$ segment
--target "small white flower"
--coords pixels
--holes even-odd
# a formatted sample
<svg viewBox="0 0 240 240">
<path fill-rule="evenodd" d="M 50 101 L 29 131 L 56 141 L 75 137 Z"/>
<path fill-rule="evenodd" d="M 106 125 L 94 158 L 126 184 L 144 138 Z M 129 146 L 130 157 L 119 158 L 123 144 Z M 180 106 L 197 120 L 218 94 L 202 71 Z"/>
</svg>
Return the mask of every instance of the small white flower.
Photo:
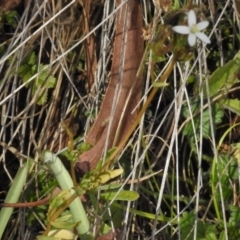
<svg viewBox="0 0 240 240">
<path fill-rule="evenodd" d="M 209 22 L 207 21 L 202 21 L 198 23 L 196 23 L 196 15 L 194 11 L 192 10 L 191 9 L 188 13 L 188 26 L 176 26 L 172 28 L 175 32 L 188 35 L 188 42 L 190 46 L 194 46 L 196 43 L 196 39 L 198 38 L 205 43 L 209 44 L 210 42 L 210 40 L 208 36 L 202 32 L 201 31 L 205 29 L 209 24 Z"/>
</svg>

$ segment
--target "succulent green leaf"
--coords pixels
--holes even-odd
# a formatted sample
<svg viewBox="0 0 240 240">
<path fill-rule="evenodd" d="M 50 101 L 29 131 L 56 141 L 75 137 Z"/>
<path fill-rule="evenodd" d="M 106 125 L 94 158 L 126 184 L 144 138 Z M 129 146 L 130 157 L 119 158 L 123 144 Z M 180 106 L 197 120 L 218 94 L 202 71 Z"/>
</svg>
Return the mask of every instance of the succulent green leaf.
<svg viewBox="0 0 240 240">
<path fill-rule="evenodd" d="M 225 108 L 229 110 L 234 113 L 235 113 L 240 116 L 240 101 L 236 99 L 229 99 L 224 101 L 223 100 L 223 104 L 224 108 Z"/>
<path fill-rule="evenodd" d="M 49 223 L 54 227 L 60 229 L 67 229 L 71 230 L 75 227 L 76 227 L 78 223 L 71 222 L 67 222 L 67 220 L 63 219 L 62 222 L 59 218 L 54 221 Z"/>
<path fill-rule="evenodd" d="M 102 195 L 100 196 L 107 200 L 112 200 L 129 201 L 134 201 L 138 199 L 139 198 L 139 194 L 137 192 L 133 191 L 127 191 L 123 190 L 119 192 L 113 191 L 100 194 Z"/>
<path fill-rule="evenodd" d="M 100 190 L 107 190 L 120 188 L 122 185 L 122 183 L 113 183 L 115 184 L 110 183 L 112 184 L 108 184 L 106 185 L 100 186 Z"/>
<path fill-rule="evenodd" d="M 236 74 L 239 70 L 240 54 L 238 52 L 234 59 L 229 61 L 228 63 L 221 67 L 216 70 L 211 76 L 206 84 L 208 84 L 209 91 L 209 95 L 208 97 L 208 92 L 206 86 L 207 85 L 205 85 L 203 90 L 205 98 L 210 97 L 212 97 L 218 94 L 226 95 L 233 84 L 239 81 L 237 78 Z"/>
<path fill-rule="evenodd" d="M 101 173 L 98 175 L 98 179 L 100 184 L 101 185 L 109 181 L 109 180 L 114 178 L 122 174 L 123 173 L 123 169 L 114 169 L 116 170 L 111 170 L 105 171 Z"/>
</svg>

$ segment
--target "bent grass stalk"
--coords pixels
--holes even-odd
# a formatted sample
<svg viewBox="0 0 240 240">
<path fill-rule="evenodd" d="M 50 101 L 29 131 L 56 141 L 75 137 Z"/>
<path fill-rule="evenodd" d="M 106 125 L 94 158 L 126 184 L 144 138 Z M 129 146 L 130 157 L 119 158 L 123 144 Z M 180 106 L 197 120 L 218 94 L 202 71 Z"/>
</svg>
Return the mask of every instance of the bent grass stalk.
<svg viewBox="0 0 240 240">
<path fill-rule="evenodd" d="M 62 190 L 69 189 L 71 189 L 71 192 L 73 196 L 75 194 L 73 182 L 68 172 L 63 165 L 61 161 L 56 155 L 51 152 L 47 151 L 44 151 L 42 155 L 43 158 L 45 163 L 49 164 L 49 165 L 55 176 Z M 77 226 L 76 228 L 79 235 L 83 240 L 85 239 L 89 239 L 90 236 L 86 233 L 88 232 L 90 227 L 88 219 L 84 208 L 79 198 L 75 198 L 69 206 L 70 211 L 72 215 L 73 219 L 76 223 L 80 222 Z"/>
</svg>

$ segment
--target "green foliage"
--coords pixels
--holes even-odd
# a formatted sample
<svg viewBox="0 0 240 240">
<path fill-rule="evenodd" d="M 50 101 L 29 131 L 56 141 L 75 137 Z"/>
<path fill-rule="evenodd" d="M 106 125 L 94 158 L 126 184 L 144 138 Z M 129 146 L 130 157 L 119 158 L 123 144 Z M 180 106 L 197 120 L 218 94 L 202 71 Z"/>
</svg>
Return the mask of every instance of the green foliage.
<svg viewBox="0 0 240 240">
<path fill-rule="evenodd" d="M 239 153 L 238 144 L 234 144 L 229 147 L 231 147 L 231 153 L 223 153 L 219 154 L 218 159 L 214 158 L 214 161 L 212 167 L 212 171 L 210 179 L 210 183 L 212 186 L 212 192 L 211 194 L 213 198 L 214 206 L 218 220 L 218 224 L 217 225 L 219 230 L 219 234 L 218 239 L 225 239 L 225 234 L 226 232 L 224 228 L 223 220 L 223 214 L 226 216 L 227 211 L 230 215 L 227 224 L 226 222 L 228 239 L 232 240 L 240 238 L 240 231 L 239 226 L 240 214 L 239 207 L 232 206 L 230 203 L 234 202 L 233 196 L 235 195 L 233 184 L 236 184 L 239 178 L 238 173 L 238 167 Z M 225 205 L 226 213 L 225 211 L 224 213 L 219 210 L 222 204 L 221 200 L 223 200 Z M 221 185 L 221 190 L 219 189 Z"/>
<path fill-rule="evenodd" d="M 235 206 L 231 206 L 229 207 L 231 214 L 227 224 L 229 231 L 229 239 L 239 239 L 240 237 L 240 211 L 239 207 Z"/>
<path fill-rule="evenodd" d="M 50 192 L 57 186 L 57 182 L 55 178 L 49 177 L 49 173 L 45 168 L 41 166 L 41 168 L 37 175 L 37 177 L 34 171 L 32 176 L 31 174 L 30 177 L 34 177 L 38 182 L 38 187 L 37 189 L 39 196 L 47 196 L 48 193 L 52 193 Z M 29 226 L 35 225 L 36 223 L 36 218 L 35 214 L 37 213 L 39 219 L 43 220 L 47 217 L 45 216 L 47 208 L 47 206 L 46 205 L 42 205 L 35 208 L 35 212 L 29 212 L 27 219 L 27 222 Z M 32 202 L 36 201 L 36 192 L 34 191 L 28 191 L 27 194 L 27 200 L 28 202 Z"/>
<path fill-rule="evenodd" d="M 237 74 L 239 71 L 240 55 L 239 51 L 233 60 L 231 60 L 226 64 L 222 67 L 218 68 L 211 76 L 207 82 L 208 86 L 208 90 L 206 86 L 204 88 L 204 94 L 205 98 L 210 97 L 216 96 L 217 94 L 221 94 L 223 98 L 225 96 L 229 93 L 229 91 L 233 84 L 238 82 Z"/>
<path fill-rule="evenodd" d="M 75 223 L 73 220 L 71 213 L 68 211 L 63 212 L 61 216 L 58 216 L 62 213 L 58 210 L 66 205 L 67 200 L 70 198 L 71 194 L 70 190 L 63 190 L 63 191 L 59 193 L 56 197 L 54 197 L 50 203 L 47 215 L 48 222 L 55 228 L 60 229 L 72 229 L 79 223 Z"/>
<path fill-rule="evenodd" d="M 16 28 L 18 23 L 17 22 L 16 18 L 17 12 L 15 11 L 9 11 L 5 12 L 3 10 L 0 14 L 0 19 L 1 27 L 4 21 L 5 21 L 15 29 Z"/>
<path fill-rule="evenodd" d="M 93 170 L 85 174 L 80 183 L 80 188 L 87 191 L 91 191 L 96 189 L 111 179 L 116 177 L 122 174 L 123 170 L 124 169 L 117 169 L 115 170 L 111 170 L 101 171 Z"/>
<path fill-rule="evenodd" d="M 231 205 L 229 207 L 230 216 L 226 224 L 227 228 L 227 232 L 228 238 L 230 240 L 240 239 L 240 230 L 239 226 L 240 216 L 240 211 L 239 207 Z M 223 223 L 221 223 L 217 225 L 218 227 L 219 236 L 216 237 L 218 237 L 217 239 L 225 240 L 226 239 L 225 234 L 226 232 L 223 226 Z"/>
<path fill-rule="evenodd" d="M 42 105 L 46 102 L 47 98 L 47 90 L 54 87 L 56 83 L 56 78 L 52 75 L 50 74 L 48 68 L 47 70 L 48 65 L 39 64 L 38 66 L 37 62 L 37 58 L 35 52 L 33 52 L 28 55 L 19 68 L 18 73 L 21 78 L 22 78 L 23 82 L 27 82 L 32 76 L 38 73 L 40 74 L 31 82 L 26 84 L 27 87 L 31 87 L 32 93 L 34 96 L 36 93 L 41 95 L 40 96 L 38 95 L 37 98 L 37 104 Z"/>
<path fill-rule="evenodd" d="M 238 179 L 238 169 L 237 164 L 229 154 L 220 154 L 218 157 L 217 166 L 216 170 L 214 167 L 214 173 L 211 174 L 211 179 L 210 181 L 212 186 L 217 186 L 217 184 L 221 184 L 222 191 L 223 197 L 226 202 L 231 200 L 231 198 L 233 195 L 233 189 L 231 183 L 233 181 Z M 213 189 L 213 193 L 214 197 L 219 204 L 220 206 L 220 201 L 221 197 L 220 193 L 219 188 Z"/>
<path fill-rule="evenodd" d="M 72 150 L 68 148 L 66 148 L 68 149 L 61 154 L 66 157 L 70 162 L 75 162 L 77 160 L 78 156 L 79 156 L 84 152 L 90 149 L 91 149 L 92 146 L 89 144 L 84 142 L 82 143 L 81 143 L 76 146 L 76 150 Z"/>
<path fill-rule="evenodd" d="M 222 102 L 222 103 L 224 107 L 225 108 L 238 115 L 240 115 L 240 101 L 236 99 L 228 99 L 223 101 Z"/>
<path fill-rule="evenodd" d="M 217 240 L 216 233 L 217 233 L 216 226 L 215 226 L 210 223 L 206 223 L 195 217 L 197 216 L 192 212 L 184 212 L 180 220 L 180 231 L 181 239 L 187 240 L 191 240 L 194 239 L 194 227 L 198 226 L 197 227 L 197 235 L 196 239 L 199 240 Z"/>
<path fill-rule="evenodd" d="M 180 7 L 180 1 L 178 0 L 174 0 L 173 10 L 174 8 L 174 10 L 178 10 Z"/>
<path fill-rule="evenodd" d="M 16 18 L 17 12 L 15 11 L 10 11 L 6 14 L 5 18 L 6 16 L 6 21 L 14 28 L 18 27 L 17 26 L 17 23 Z"/>
<path fill-rule="evenodd" d="M 108 169 L 108 165 L 103 167 L 100 163 L 97 168 L 85 174 L 82 179 L 78 187 L 74 187 L 75 195 L 73 195 L 70 189 L 66 188 L 62 188 L 63 190 L 58 196 L 54 197 L 50 204 L 47 215 L 49 230 L 51 225 L 51 228 L 68 229 L 75 227 L 81 226 L 82 223 L 77 222 L 73 221 L 72 210 L 70 215 L 66 209 L 71 203 L 70 198 L 80 196 L 84 194 L 90 195 L 89 196 L 91 203 L 94 208 L 96 212 L 95 215 L 99 214 L 98 202 L 96 198 L 97 190 L 102 189 L 101 197 L 102 201 L 107 203 L 111 200 L 118 201 L 116 200 L 127 201 L 135 201 L 139 196 L 138 192 L 124 190 L 116 191 L 122 186 L 119 184 L 114 184 L 112 188 L 111 185 L 104 185 L 109 181 L 119 176 L 123 173 L 123 169 L 116 169 L 112 170 Z M 56 175 L 58 180 L 63 182 L 59 185 L 63 184 L 68 178 L 59 176 L 65 171 L 59 170 L 63 168 L 63 166 L 53 168 L 53 165 L 60 164 L 60 160 L 56 156 L 52 154 L 47 152 L 43 157 L 47 163 L 48 161 L 52 169 Z M 73 151 L 75 153 L 71 153 L 69 148 L 66 155 L 71 161 L 75 159 L 79 151 L 84 151 L 88 149 L 89 145 L 82 144 L 78 149 Z M 105 231 L 111 228 L 103 221 L 101 229 Z M 112 148 L 107 155 L 107 159 L 113 150 Z"/>
<path fill-rule="evenodd" d="M 204 139 L 205 138 L 209 138 L 207 137 L 211 136 L 210 119 L 214 122 L 212 123 L 217 124 L 221 123 L 224 113 L 222 109 L 219 104 L 216 104 L 212 105 L 212 114 L 211 116 L 208 108 L 203 111 L 202 122 L 201 121 L 199 102 L 197 101 L 191 103 L 191 112 L 194 117 L 193 118 L 193 124 L 191 120 L 188 121 L 184 128 L 183 133 L 185 135 L 189 137 L 189 138 L 193 138 L 195 131 L 198 140 L 200 136 L 200 130 L 202 131 Z M 186 102 L 183 107 L 183 115 L 186 119 L 190 117 L 190 112 Z"/>
</svg>

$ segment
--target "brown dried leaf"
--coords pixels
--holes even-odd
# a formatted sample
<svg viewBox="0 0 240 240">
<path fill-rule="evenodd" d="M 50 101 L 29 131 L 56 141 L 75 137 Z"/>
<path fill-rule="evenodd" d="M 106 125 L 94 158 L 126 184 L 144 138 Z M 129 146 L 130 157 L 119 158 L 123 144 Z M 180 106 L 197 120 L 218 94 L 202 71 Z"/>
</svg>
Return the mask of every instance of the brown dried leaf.
<svg viewBox="0 0 240 240">
<path fill-rule="evenodd" d="M 134 121 L 137 115 L 137 111 L 133 111 L 140 99 L 143 82 L 142 76 L 136 78 L 136 74 L 140 64 L 143 53 L 142 22 L 141 10 L 137 0 L 131 0 L 117 13 L 116 28 L 111 73 L 111 78 L 98 116 L 85 141 L 94 146 L 94 147 L 80 156 L 76 166 L 80 169 L 85 172 L 95 167 L 100 159 L 106 142 L 108 143 L 107 148 L 109 149 L 115 146 L 119 143 Z M 121 83 L 118 101 L 114 104 L 115 112 L 114 116 L 110 116 L 113 108 L 115 94 L 118 93 L 117 88 Z M 110 132 L 108 128 L 108 121 L 112 117 Z M 123 42 L 124 36 L 126 33 L 127 43 Z M 122 57 L 124 56 L 123 49 L 125 49 L 125 58 L 123 61 Z M 117 4 L 119 5 L 121 1 L 117 0 Z M 125 21 L 126 15 L 128 19 Z M 126 26 L 122 23 L 126 22 Z"/>
</svg>

